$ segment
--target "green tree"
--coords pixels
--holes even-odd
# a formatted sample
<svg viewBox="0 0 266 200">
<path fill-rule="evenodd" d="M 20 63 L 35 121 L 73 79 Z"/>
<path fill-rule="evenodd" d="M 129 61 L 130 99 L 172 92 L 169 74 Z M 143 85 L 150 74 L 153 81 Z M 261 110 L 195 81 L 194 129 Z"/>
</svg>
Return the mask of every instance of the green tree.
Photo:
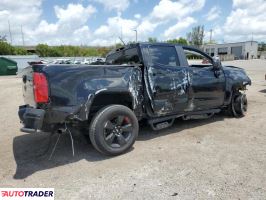
<svg viewBox="0 0 266 200">
<path fill-rule="evenodd" d="M 148 42 L 152 43 L 156 43 L 157 42 L 157 38 L 153 37 L 149 37 L 148 40 Z"/>
<path fill-rule="evenodd" d="M 204 26 L 195 26 L 197 27 L 193 27 L 191 32 L 187 33 L 187 39 L 191 45 L 193 45 L 199 47 L 203 44 L 204 32 Z"/>
<path fill-rule="evenodd" d="M 188 43 L 186 39 L 181 37 L 177 39 L 172 39 L 165 41 L 168 43 L 176 44 L 187 45 Z"/>
<path fill-rule="evenodd" d="M 8 43 L 4 41 L 0 41 L 0 55 L 13 55 L 14 53 L 14 47 L 13 47 Z"/>
<path fill-rule="evenodd" d="M 13 50 L 14 55 L 27 55 L 28 53 L 26 50 L 20 47 L 14 47 L 14 52 Z"/>
<path fill-rule="evenodd" d="M 60 56 L 69 57 L 89 56 L 105 56 L 111 49 L 111 47 L 96 47 L 72 46 L 68 45 L 54 46 L 49 46 L 46 44 L 38 44 L 36 47 L 37 54 L 42 57 L 62 57 Z"/>
<path fill-rule="evenodd" d="M 38 44 L 36 47 L 36 51 L 39 56 L 44 57 L 48 57 L 49 55 L 49 46 L 46 44 Z"/>
</svg>

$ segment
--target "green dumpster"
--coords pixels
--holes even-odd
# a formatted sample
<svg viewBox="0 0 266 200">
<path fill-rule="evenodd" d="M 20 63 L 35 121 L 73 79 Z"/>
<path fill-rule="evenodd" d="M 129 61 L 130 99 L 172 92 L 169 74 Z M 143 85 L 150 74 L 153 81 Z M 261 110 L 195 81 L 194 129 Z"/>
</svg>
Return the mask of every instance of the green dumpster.
<svg viewBox="0 0 266 200">
<path fill-rule="evenodd" d="M 4 57 L 0 57 L 0 75 L 16 75 L 18 69 L 17 64 L 18 63 L 10 59 Z"/>
</svg>

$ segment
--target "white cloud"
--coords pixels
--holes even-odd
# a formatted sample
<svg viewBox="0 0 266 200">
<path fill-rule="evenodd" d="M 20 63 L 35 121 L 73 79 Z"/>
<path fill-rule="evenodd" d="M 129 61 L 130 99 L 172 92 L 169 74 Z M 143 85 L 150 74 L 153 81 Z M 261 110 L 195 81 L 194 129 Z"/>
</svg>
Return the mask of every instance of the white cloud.
<svg viewBox="0 0 266 200">
<path fill-rule="evenodd" d="M 216 42 L 221 43 L 224 41 L 220 40 L 223 35 L 223 31 L 221 26 L 220 25 L 216 25 L 213 29 L 212 27 L 212 41 L 214 40 Z M 204 37 L 204 41 L 209 42 L 210 40 L 210 38 L 211 30 L 205 30 Z"/>
<path fill-rule="evenodd" d="M 147 19 L 145 19 L 141 21 L 137 28 L 139 41 L 143 41 L 147 40 L 147 39 L 150 35 L 150 34 L 154 32 L 157 27 L 163 23 L 161 22 L 153 22 Z"/>
<path fill-rule="evenodd" d="M 253 5 L 255 4 L 253 4 L 254 0 L 233 0 L 233 7 L 239 8 L 240 7 L 245 7 L 243 8 L 248 7 L 249 7 Z"/>
<path fill-rule="evenodd" d="M 114 10 L 118 12 L 122 12 L 126 10 L 129 6 L 130 4 L 130 0 L 94 0 L 94 1 L 102 4 L 106 10 Z"/>
<path fill-rule="evenodd" d="M 151 12 L 151 17 L 157 20 L 162 20 L 177 19 L 181 19 L 186 16 L 194 12 L 202 9 L 205 3 L 205 0 L 194 0 L 196 1 L 188 0 L 173 1 L 169 0 L 161 0 L 153 9 L 152 14 Z"/>
<path fill-rule="evenodd" d="M 135 39 L 135 34 L 134 29 L 138 29 L 138 37 L 140 41 L 145 41 L 150 35 L 156 35 L 157 28 L 163 25 L 166 26 L 175 22 L 174 26 L 168 28 L 161 37 L 174 37 L 194 22 L 191 16 L 194 12 L 201 10 L 205 4 L 205 0 L 181 0 L 177 1 L 169 0 L 160 0 L 148 14 L 136 13 L 132 19 L 127 19 L 122 17 L 122 12 L 126 10 L 132 2 L 141 4 L 143 2 L 136 0 L 91 0 L 95 4 L 97 2 L 104 6 L 106 10 L 118 12 L 116 17 L 108 17 L 105 23 L 99 25 L 95 30 L 91 30 L 90 25 L 90 21 L 92 17 L 97 11 L 94 6 L 86 4 L 86 1 L 79 1 L 80 3 L 70 3 L 63 6 L 54 5 L 54 10 L 45 10 L 45 12 L 54 12 L 56 17 L 52 23 L 43 18 L 42 0 L 13 1 L 9 0 L 0 0 L 0 35 L 5 34 L 9 37 L 8 30 L 8 19 L 10 22 L 13 39 L 13 44 L 22 45 L 21 36 L 21 26 L 22 24 L 26 46 L 41 43 L 46 43 L 51 45 L 70 44 L 78 45 L 82 44 L 87 45 L 110 45 L 120 41 L 117 37 L 121 35 L 121 26 L 123 38 L 126 42 L 131 41 Z"/>
<path fill-rule="evenodd" d="M 195 19 L 191 17 L 188 17 L 184 19 L 185 20 L 180 21 L 174 25 L 170 27 L 166 30 L 165 29 L 164 36 L 164 37 L 168 39 L 173 38 L 177 38 L 179 33 L 183 30 L 187 28 L 193 24 L 197 22 L 196 21 Z"/>
<path fill-rule="evenodd" d="M 225 40 L 228 41 L 251 40 L 252 34 L 255 40 L 266 40 L 266 11 L 265 13 L 266 7 L 266 1 L 264 0 L 250 1 L 252 0 L 233 0 L 233 9 L 230 14 L 227 18 L 223 28 L 225 32 Z"/>
<path fill-rule="evenodd" d="M 80 4 L 68 4 L 66 8 L 57 6 L 54 6 L 55 14 L 58 19 L 56 23 L 49 23 L 44 20 L 41 21 L 38 27 L 27 34 L 32 36 L 31 42 L 39 43 L 39 42 L 43 43 L 47 43 L 52 45 L 65 44 L 83 44 L 88 42 L 91 37 L 91 33 L 89 28 L 87 24 L 88 20 L 96 11 L 96 10 L 93 6 L 89 5 L 86 7 Z"/>
<path fill-rule="evenodd" d="M 13 44 L 22 44 L 21 33 L 21 26 L 23 27 L 23 31 L 34 28 L 39 23 L 41 14 L 42 14 L 41 4 L 41 0 L 35 0 L 19 1 L 1 0 L 0 3 L 0 33 L 7 36 L 8 41 L 10 41 L 8 24 L 8 20 L 10 22 L 11 32 L 12 32 Z"/>
<path fill-rule="evenodd" d="M 60 23 L 70 23 L 75 26 L 76 25 L 84 24 L 92 14 L 96 12 L 96 10 L 93 6 L 89 5 L 86 7 L 85 7 L 81 4 L 75 4 L 69 3 L 66 8 L 60 7 L 61 6 L 56 6 L 54 7 L 55 13 Z"/>
<path fill-rule="evenodd" d="M 190 26 L 191 24 L 195 23 L 195 21 L 190 15 L 195 12 L 200 10 L 204 7 L 205 3 L 205 0 L 183 0 L 177 1 L 165 0 L 161 0 L 153 9 L 151 13 L 147 18 L 146 20 L 146 24 L 148 25 L 147 31 L 153 32 L 157 27 L 163 24 L 166 24 L 173 20 L 175 20 L 175 25 L 170 27 L 165 31 L 163 35 L 164 39 L 169 39 L 169 37 L 176 37 L 178 33 Z M 144 31 L 142 32 L 146 31 L 144 27 Z"/>
<path fill-rule="evenodd" d="M 156 5 L 155 5 L 152 11 L 142 22 L 139 26 L 138 29 L 143 35 L 151 33 L 159 26 L 164 24 L 164 25 L 174 20 L 176 22 L 174 26 L 169 27 L 168 29 L 164 31 L 163 35 L 164 39 L 168 39 L 171 37 L 176 37 L 178 33 L 190 26 L 191 24 L 195 23 L 195 20 L 191 17 L 187 17 L 191 14 L 202 9 L 203 8 L 205 4 L 205 0 L 184 0 L 176 1 L 166 0 L 162 0 Z"/>
<path fill-rule="evenodd" d="M 165 32 L 164 37 L 174 37 L 176 34 L 195 22 L 195 20 L 191 17 L 187 17 L 191 14 L 203 8 L 206 0 L 195 0 L 197 1 L 189 0 L 172 1 L 170 0 L 162 0 L 157 4 L 156 4 L 150 13 L 143 17 L 138 13 L 134 15 L 135 20 L 133 19 L 123 19 L 119 13 L 117 17 L 112 17 L 108 18 L 107 23 L 98 27 L 94 32 L 94 39 L 91 43 L 95 45 L 100 45 L 113 44 L 116 42 L 120 42 L 118 38 L 121 34 L 121 26 L 122 30 L 123 40 L 126 42 L 134 40 L 135 36 L 135 32 L 132 30 L 137 29 L 138 33 L 138 37 L 139 41 L 145 41 L 156 29 L 158 27 L 164 24 L 165 25 L 172 20 L 177 21 L 176 25 Z M 109 1 L 99 0 L 108 4 Z M 126 9 L 126 6 L 124 9 L 120 9 L 120 11 Z"/>
<path fill-rule="evenodd" d="M 218 18 L 219 18 L 219 17 L 221 14 L 221 9 L 217 6 L 213 6 L 205 16 L 207 19 L 207 21 L 212 21 Z"/>
<path fill-rule="evenodd" d="M 112 17 L 108 19 L 106 24 L 101 26 L 95 30 L 94 34 L 95 40 L 94 38 L 93 44 L 99 41 L 98 45 L 105 43 L 109 41 L 112 45 L 121 34 L 121 26 L 124 41 L 128 42 L 134 40 L 135 36 L 135 32 L 132 30 L 137 29 L 138 33 L 138 37 L 139 41 L 145 41 L 156 29 L 158 26 L 165 25 L 172 20 L 176 21 L 176 25 L 165 32 L 164 36 L 171 37 L 186 28 L 191 24 L 194 23 L 194 19 L 187 16 L 203 8 L 206 0 L 182 0 L 178 1 L 166 0 L 162 0 L 155 5 L 150 13 L 143 17 L 138 13 L 134 15 L 135 20 L 133 19 L 123 19 L 118 11 L 117 17 Z M 108 6 L 109 0 L 105 1 L 101 0 L 95 0 L 104 3 Z M 128 7 L 126 3 L 125 6 L 120 11 L 124 10 Z M 115 4 L 112 0 L 110 4 Z M 108 9 L 115 9 L 111 7 Z M 119 9 L 115 10 L 119 11 Z"/>
<path fill-rule="evenodd" d="M 138 13 L 134 15 L 134 18 L 139 19 L 141 18 L 141 14 Z"/>
<path fill-rule="evenodd" d="M 128 19 L 124 19 L 119 16 L 115 16 L 117 17 L 112 17 L 107 19 L 107 24 L 101 26 L 95 30 L 94 35 L 97 39 L 96 38 L 93 42 L 94 45 L 98 41 L 99 41 L 98 45 L 102 45 L 105 43 L 99 42 L 101 41 L 109 41 L 109 45 L 114 43 L 121 35 L 122 33 L 123 40 L 126 42 L 134 40 L 135 34 L 133 30 L 137 28 L 138 22 L 134 20 Z"/>
<path fill-rule="evenodd" d="M 80 44 L 89 42 L 92 34 L 87 24 L 89 18 L 97 11 L 92 5 L 84 6 L 81 4 L 75 4 L 69 3 L 66 7 L 54 6 L 54 11 L 57 18 L 57 21 L 53 23 L 49 23 L 45 20 L 41 20 L 42 8 L 42 0 L 13 1 L 3 0 L 0 3 L 0 8 L 5 8 L 0 11 L 0 33 L 8 35 L 8 41 L 10 41 L 9 35 L 8 24 L 8 19 L 10 23 L 13 41 L 13 44 L 22 45 L 21 28 L 22 25 L 24 36 L 26 46 L 27 45 L 42 43 L 47 43 L 51 45 L 68 44 Z"/>
</svg>

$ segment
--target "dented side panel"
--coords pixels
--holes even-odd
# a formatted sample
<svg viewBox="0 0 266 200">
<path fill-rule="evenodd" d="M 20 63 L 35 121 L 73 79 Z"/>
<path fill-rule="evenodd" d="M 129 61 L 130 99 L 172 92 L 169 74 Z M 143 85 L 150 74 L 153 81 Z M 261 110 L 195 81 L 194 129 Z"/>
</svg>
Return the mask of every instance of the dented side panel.
<svg viewBox="0 0 266 200">
<path fill-rule="evenodd" d="M 187 66 L 184 66 L 182 62 L 180 62 L 181 66 L 170 66 L 157 64 L 152 62 L 151 57 L 149 50 L 149 45 L 147 46 L 142 46 L 142 51 L 144 60 L 144 64 L 146 67 L 144 72 L 145 84 L 147 94 L 149 101 L 148 102 L 151 106 L 152 113 L 147 113 L 152 117 L 167 115 L 184 111 L 188 107 L 189 97 L 189 90 L 190 86 L 189 75 Z M 177 51 L 175 56 L 179 57 L 178 56 Z M 175 48 L 175 46 L 170 46 Z M 160 45 L 156 47 L 160 47 Z"/>
<path fill-rule="evenodd" d="M 189 88 L 189 75 L 186 67 L 175 67 L 177 68 L 170 67 L 166 67 L 152 66 L 154 67 L 149 67 L 148 72 L 149 82 L 152 94 L 153 99 L 152 100 L 152 106 L 155 113 L 157 116 L 180 112 L 187 108 L 189 98 L 188 94 Z"/>
<path fill-rule="evenodd" d="M 219 74 L 220 75 L 216 76 L 212 66 L 207 66 L 203 67 L 189 67 L 191 78 L 190 77 L 191 82 L 192 98 L 192 102 L 191 111 L 197 111 L 201 110 L 217 108 L 223 105 L 224 104 L 225 88 L 225 77 L 222 70 L 220 68 L 219 73 Z"/>
<path fill-rule="evenodd" d="M 96 96 L 102 93 L 114 92 L 129 93 L 132 99 L 132 107 L 137 116 L 141 115 L 141 107 L 143 99 L 142 90 L 142 75 L 140 69 L 135 66 L 84 66 L 80 67 L 74 66 L 50 66 L 42 69 L 44 70 L 48 77 L 50 88 L 50 95 L 51 103 L 50 107 L 54 110 L 59 108 L 61 109 L 65 107 L 66 109 L 73 108 L 70 114 L 68 112 L 68 117 L 76 118 L 82 120 L 86 120 L 88 117 L 90 106 Z"/>
</svg>

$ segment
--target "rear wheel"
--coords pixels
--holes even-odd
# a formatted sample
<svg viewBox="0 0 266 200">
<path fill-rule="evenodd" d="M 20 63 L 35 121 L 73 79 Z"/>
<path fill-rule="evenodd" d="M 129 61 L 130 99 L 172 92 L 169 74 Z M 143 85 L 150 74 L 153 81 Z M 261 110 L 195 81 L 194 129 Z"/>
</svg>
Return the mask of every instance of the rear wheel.
<svg viewBox="0 0 266 200">
<path fill-rule="evenodd" d="M 234 117 L 244 117 L 246 114 L 248 106 L 248 103 L 246 95 L 240 92 L 237 92 L 237 93 L 233 95 L 231 105 L 231 109 L 230 107 L 231 112 Z"/>
<path fill-rule="evenodd" d="M 105 107 L 97 112 L 97 113 L 92 120 L 89 134 L 91 142 L 96 149 L 100 152 L 107 155 L 118 155 L 123 153 L 130 149 L 134 143 L 138 135 L 139 128 L 137 119 L 134 113 L 128 107 L 121 105 L 112 105 Z"/>
</svg>

